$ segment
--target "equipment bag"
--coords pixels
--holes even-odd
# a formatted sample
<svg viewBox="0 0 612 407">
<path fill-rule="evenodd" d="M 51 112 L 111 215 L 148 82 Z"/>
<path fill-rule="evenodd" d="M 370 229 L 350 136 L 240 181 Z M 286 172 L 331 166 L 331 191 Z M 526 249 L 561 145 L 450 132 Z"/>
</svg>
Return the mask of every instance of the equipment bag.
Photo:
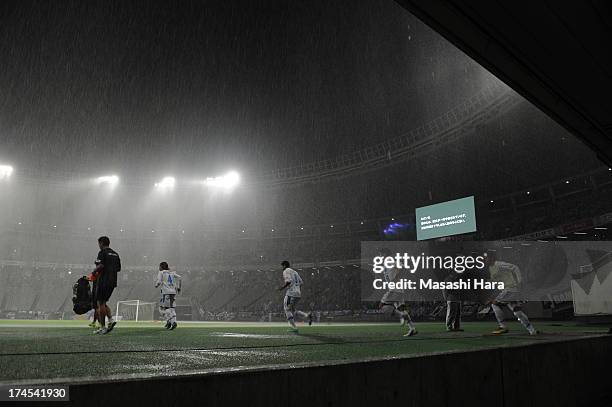
<svg viewBox="0 0 612 407">
<path fill-rule="evenodd" d="M 81 277 L 73 286 L 73 309 L 76 314 L 81 315 L 87 312 L 92 309 L 92 294 L 89 282 L 85 277 Z"/>
</svg>

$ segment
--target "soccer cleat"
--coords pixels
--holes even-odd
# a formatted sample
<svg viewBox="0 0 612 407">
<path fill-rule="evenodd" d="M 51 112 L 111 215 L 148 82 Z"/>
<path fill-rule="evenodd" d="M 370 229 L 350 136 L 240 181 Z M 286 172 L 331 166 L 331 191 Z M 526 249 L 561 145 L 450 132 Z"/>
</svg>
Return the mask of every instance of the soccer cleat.
<svg viewBox="0 0 612 407">
<path fill-rule="evenodd" d="M 528 334 L 534 336 L 540 334 L 540 333 L 541 332 L 536 329 L 533 328 L 527 331 L 530 333 Z"/>
<path fill-rule="evenodd" d="M 112 320 L 109 323 L 108 327 L 106 329 L 107 332 L 104 333 L 106 333 L 111 332 L 115 326 L 116 324 L 116 322 Z"/>
<path fill-rule="evenodd" d="M 418 333 L 416 329 L 413 327 L 412 326 L 404 336 L 407 337 L 413 336 L 417 334 Z"/>
<path fill-rule="evenodd" d="M 311 326 L 313 322 L 313 316 L 311 311 L 308 315 L 308 325 Z"/>
<path fill-rule="evenodd" d="M 173 323 L 172 323 L 169 329 L 169 330 L 173 330 L 177 328 L 177 323 L 175 322 Z"/>
<path fill-rule="evenodd" d="M 166 320 L 165 329 L 169 329 L 171 326 L 170 320 L 168 320 L 167 322 Z"/>
<path fill-rule="evenodd" d="M 96 334 L 102 334 L 105 329 L 105 328 L 100 327 L 100 328 L 94 330 L 93 333 Z"/>
<path fill-rule="evenodd" d="M 492 334 L 496 335 L 500 335 L 508 333 L 510 331 L 507 328 L 503 327 L 498 327 L 496 330 L 492 331 Z"/>
</svg>

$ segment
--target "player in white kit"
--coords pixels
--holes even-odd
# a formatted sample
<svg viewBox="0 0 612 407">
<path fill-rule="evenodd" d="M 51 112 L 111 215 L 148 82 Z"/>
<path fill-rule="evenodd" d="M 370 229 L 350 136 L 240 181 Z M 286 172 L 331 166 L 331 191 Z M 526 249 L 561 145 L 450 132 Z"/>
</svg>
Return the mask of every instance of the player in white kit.
<svg viewBox="0 0 612 407">
<path fill-rule="evenodd" d="M 380 309 L 386 314 L 392 316 L 399 316 L 401 326 L 408 325 L 408 332 L 403 336 L 412 336 L 418 333 L 412 321 L 405 302 L 404 290 L 400 289 L 390 289 L 382 296 L 380 303 Z M 396 282 L 400 279 L 399 272 L 396 268 L 385 268 L 383 272 L 383 277 L 386 282 Z"/>
<path fill-rule="evenodd" d="M 296 311 L 295 308 L 301 297 L 301 287 L 303 281 L 297 272 L 290 267 L 290 263 L 288 261 L 284 261 L 280 264 L 283 268 L 283 277 L 285 284 L 279 288 L 279 292 L 287 288 L 285 295 L 283 304 L 287 319 L 290 326 L 289 331 L 292 332 L 298 332 L 298 329 L 295 323 L 294 317 L 296 314 L 303 318 L 308 320 L 309 325 L 312 325 L 312 313 L 306 313 L 302 311 Z"/>
<path fill-rule="evenodd" d="M 498 323 L 498 328 L 491 332 L 496 335 L 502 335 L 508 333 L 509 331 L 504 322 L 504 313 L 502 307 L 506 306 L 514 315 L 527 331 L 531 335 L 537 335 L 539 332 L 531 323 L 527 315 L 522 309 L 522 305 L 525 301 L 521 301 L 520 289 L 522 282 L 521 272 L 518 266 L 510 263 L 497 260 L 494 251 L 487 253 L 487 263 L 491 281 L 504 282 L 504 289 L 496 293 L 489 301 Z"/>
<path fill-rule="evenodd" d="M 159 306 L 160 316 L 166 320 L 165 328 L 169 330 L 173 330 L 177 327 L 175 307 L 175 297 L 181 290 L 181 277 L 173 271 L 169 270 L 168 262 L 162 262 L 159 266 L 159 271 L 155 286 L 156 288 L 161 286 L 161 296 Z"/>
</svg>

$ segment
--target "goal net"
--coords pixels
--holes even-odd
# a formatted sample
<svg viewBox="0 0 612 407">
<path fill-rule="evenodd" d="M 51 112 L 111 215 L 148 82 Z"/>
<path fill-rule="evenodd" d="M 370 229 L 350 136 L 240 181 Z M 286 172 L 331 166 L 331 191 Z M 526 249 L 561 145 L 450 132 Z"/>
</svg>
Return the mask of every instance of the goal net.
<svg viewBox="0 0 612 407">
<path fill-rule="evenodd" d="M 152 302 L 146 302 L 139 300 L 128 300 L 126 301 L 121 301 L 117 302 L 116 313 L 116 320 L 119 321 L 123 320 L 136 321 L 154 321 L 154 312 L 156 303 Z"/>
</svg>

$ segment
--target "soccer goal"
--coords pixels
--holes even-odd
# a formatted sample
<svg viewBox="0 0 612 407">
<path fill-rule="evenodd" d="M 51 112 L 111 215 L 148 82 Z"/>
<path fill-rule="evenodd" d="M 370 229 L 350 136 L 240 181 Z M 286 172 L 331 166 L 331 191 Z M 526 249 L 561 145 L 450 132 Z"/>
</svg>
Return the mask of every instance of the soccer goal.
<svg viewBox="0 0 612 407">
<path fill-rule="evenodd" d="M 115 316 L 117 321 L 125 320 L 132 321 L 153 321 L 156 303 L 152 302 L 146 302 L 139 300 L 127 300 L 117 302 L 116 312 Z"/>
</svg>

